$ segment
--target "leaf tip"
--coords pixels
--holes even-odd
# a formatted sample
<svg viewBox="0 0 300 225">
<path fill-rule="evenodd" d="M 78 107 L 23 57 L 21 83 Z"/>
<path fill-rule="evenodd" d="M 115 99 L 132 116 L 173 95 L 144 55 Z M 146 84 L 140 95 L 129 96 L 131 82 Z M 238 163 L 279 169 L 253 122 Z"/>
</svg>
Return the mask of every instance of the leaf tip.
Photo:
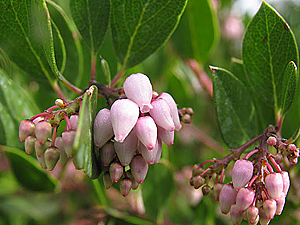
<svg viewBox="0 0 300 225">
<path fill-rule="evenodd" d="M 209 66 L 210 69 L 212 73 L 218 70 L 220 68 L 213 66 Z"/>
</svg>

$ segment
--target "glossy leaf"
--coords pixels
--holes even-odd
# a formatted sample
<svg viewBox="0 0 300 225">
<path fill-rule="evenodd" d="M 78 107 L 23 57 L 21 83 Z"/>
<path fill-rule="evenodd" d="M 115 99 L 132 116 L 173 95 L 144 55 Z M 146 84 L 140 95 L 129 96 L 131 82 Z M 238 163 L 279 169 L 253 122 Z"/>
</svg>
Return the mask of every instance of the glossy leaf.
<svg viewBox="0 0 300 225">
<path fill-rule="evenodd" d="M 287 22 L 269 5 L 263 0 L 261 7 L 248 26 L 243 42 L 243 48 L 242 50 L 244 63 L 247 74 L 252 85 L 256 92 L 269 104 L 273 107 L 276 113 L 278 113 L 280 105 L 279 99 L 285 90 L 283 82 L 286 66 L 291 60 L 298 64 L 298 50 L 296 45 L 294 36 Z"/>
<path fill-rule="evenodd" d="M 212 7 L 212 1 L 208 0 L 189 0 L 186 9 L 178 26 L 172 38 L 176 47 L 178 48 L 179 52 L 187 58 L 192 58 L 204 63 L 208 58 L 213 49 L 215 48 L 219 40 L 219 29 L 218 19 L 217 15 L 215 11 Z"/>
<path fill-rule="evenodd" d="M 55 190 L 57 184 L 46 172 L 46 171 L 42 169 L 36 160 L 32 157 L 28 155 L 23 151 L 19 149 L 1 145 L 0 150 L 5 152 L 9 160 L 11 168 L 15 176 L 19 183 L 27 189 L 31 191 L 51 192 Z"/>
<path fill-rule="evenodd" d="M 145 180 L 143 184 L 143 198 L 146 210 L 146 214 L 152 218 L 156 218 L 159 213 L 165 206 L 174 186 L 174 181 L 171 173 L 168 167 L 162 164 L 155 164 L 150 166 Z"/>
<path fill-rule="evenodd" d="M 213 75 L 213 94 L 218 124 L 225 143 L 231 148 L 236 148 L 248 141 L 256 135 L 257 135 L 257 117 L 254 103 L 249 92 L 240 80 L 228 71 L 220 68 L 215 67 L 211 67 Z"/>
<path fill-rule="evenodd" d="M 15 122 L 8 110 L 6 106 L 0 101 L 0 137 L 0 144 L 12 146 L 15 146 L 15 144 L 18 140 L 18 127 L 17 127 Z"/>
<path fill-rule="evenodd" d="M 101 171 L 97 161 L 94 148 L 95 148 L 93 138 L 93 127 L 94 119 L 96 115 L 98 90 L 96 86 L 91 86 L 85 93 L 82 101 L 76 134 L 73 147 L 74 149 L 74 157 L 73 161 L 76 169 L 83 169 L 84 171 L 90 178 L 94 179 L 98 178 Z"/>
<path fill-rule="evenodd" d="M 94 53 L 98 52 L 104 40 L 104 37 L 107 32 L 110 14 L 110 0 L 70 0 L 70 6 L 71 12 L 75 23 L 80 33 L 84 40 L 87 44 L 93 54 Z"/>
<path fill-rule="evenodd" d="M 175 29 L 186 6 L 186 0 L 174 0 L 172 1 L 166 0 L 161 1 L 151 0 L 133 1 L 119 0 L 112 0 L 111 23 L 111 27 L 114 47 L 116 55 L 118 59 L 124 68 L 129 68 L 141 62 L 154 52 L 168 39 Z"/>
</svg>

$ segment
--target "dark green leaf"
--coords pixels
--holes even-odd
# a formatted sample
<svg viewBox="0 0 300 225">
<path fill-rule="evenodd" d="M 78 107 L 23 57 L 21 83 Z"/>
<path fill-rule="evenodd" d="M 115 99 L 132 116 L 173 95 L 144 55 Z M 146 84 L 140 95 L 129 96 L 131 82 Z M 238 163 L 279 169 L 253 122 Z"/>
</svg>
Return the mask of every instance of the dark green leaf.
<svg viewBox="0 0 300 225">
<path fill-rule="evenodd" d="M 213 75 L 213 92 L 214 100 L 218 123 L 220 128 L 221 133 L 226 144 L 231 148 L 236 148 L 248 141 L 256 135 L 257 135 L 257 116 L 254 104 L 248 90 L 246 88 L 238 78 L 228 71 L 220 68 L 215 67 L 211 67 Z"/>
<path fill-rule="evenodd" d="M 248 26 L 243 42 L 243 59 L 245 68 L 250 81 L 256 93 L 258 93 L 267 103 L 273 107 L 277 114 L 279 110 L 279 96 L 283 95 L 284 90 L 283 81 L 286 66 L 291 60 L 298 64 L 298 50 L 296 45 L 294 36 L 289 26 L 281 16 L 269 5 L 263 0 L 261 7 Z"/>
<path fill-rule="evenodd" d="M 0 136 L 1 134 L 0 140 L 0 144 L 3 144 L 11 146 L 15 146 L 15 143 L 18 142 L 18 128 L 15 123 L 15 122 L 9 112 L 5 105 L 0 101 L 0 126 Z"/>
<path fill-rule="evenodd" d="M 53 192 L 57 184 L 46 172 L 40 167 L 35 159 L 28 155 L 23 151 L 18 149 L 6 146 L 0 146 L 0 150 L 5 152 L 8 158 L 13 172 L 20 184 L 24 186 L 27 190 L 34 191 Z"/>
<path fill-rule="evenodd" d="M 70 0 L 70 7 L 73 18 L 76 25 L 85 42 L 87 43 L 92 53 L 97 53 L 99 50 L 104 40 L 104 37 L 107 31 L 109 21 L 110 11 L 110 0 Z"/>
<path fill-rule="evenodd" d="M 212 2 L 208 0 L 189 0 L 187 7 L 185 11 L 179 24 L 177 29 L 172 37 L 175 45 L 178 49 L 181 54 L 188 58 L 193 58 L 203 63 L 208 59 L 210 53 L 215 47 L 219 40 L 219 27 L 217 15 L 211 5 Z"/>
<path fill-rule="evenodd" d="M 149 167 L 148 173 L 146 178 L 143 184 L 143 198 L 145 205 L 146 209 L 146 213 L 152 218 L 156 218 L 160 211 L 160 210 L 164 208 L 171 193 L 173 189 L 174 185 L 172 174 L 166 166 L 162 164 L 154 164 Z"/>
<path fill-rule="evenodd" d="M 287 66 L 285 70 L 283 79 L 282 84 L 282 91 L 278 97 L 278 108 L 279 110 L 284 116 L 286 112 L 287 112 L 291 105 L 294 99 L 295 94 L 296 90 L 297 78 L 297 67 L 293 61 L 291 61 Z"/>
<path fill-rule="evenodd" d="M 111 25 L 114 48 L 118 59 L 122 65 L 123 68 L 129 68 L 141 62 L 154 52 L 171 36 L 179 21 L 187 2 L 186 0 L 172 0 L 174 1 L 166 0 L 159 1 L 153 0 L 131 1 L 121 0 L 112 0 Z"/>
<path fill-rule="evenodd" d="M 83 169 L 86 174 L 93 179 L 97 179 L 101 171 L 98 165 L 95 154 L 93 136 L 93 129 L 94 119 L 96 115 L 97 105 L 97 100 L 98 90 L 96 86 L 91 86 L 84 95 L 81 106 L 80 111 L 79 120 L 73 147 L 75 152 L 73 161 L 76 169 Z"/>
</svg>

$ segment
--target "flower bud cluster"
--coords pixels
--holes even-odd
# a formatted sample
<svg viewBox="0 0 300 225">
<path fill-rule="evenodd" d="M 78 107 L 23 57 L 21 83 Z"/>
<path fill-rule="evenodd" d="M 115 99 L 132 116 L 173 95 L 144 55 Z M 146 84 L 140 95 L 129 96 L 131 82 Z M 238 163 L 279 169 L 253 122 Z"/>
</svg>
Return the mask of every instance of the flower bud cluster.
<svg viewBox="0 0 300 225">
<path fill-rule="evenodd" d="M 169 146 L 173 144 L 174 140 L 174 131 L 179 131 L 182 127 L 176 103 L 171 95 L 167 93 L 158 94 L 153 92 L 151 83 L 148 77 L 140 73 L 130 75 L 123 84 L 123 88 L 126 98 L 118 99 L 112 104 L 110 109 L 105 108 L 100 110 L 97 115 L 94 122 L 94 143 L 98 150 L 98 154 L 100 157 L 103 171 L 105 171 L 104 182 L 108 189 L 112 183 L 120 181 L 120 189 L 123 196 L 127 195 L 131 189 L 136 189 L 140 183 L 144 182 L 148 169 L 148 165 L 160 162 L 162 147 L 162 141 Z M 124 178 L 121 177 L 124 173 Z"/>
</svg>

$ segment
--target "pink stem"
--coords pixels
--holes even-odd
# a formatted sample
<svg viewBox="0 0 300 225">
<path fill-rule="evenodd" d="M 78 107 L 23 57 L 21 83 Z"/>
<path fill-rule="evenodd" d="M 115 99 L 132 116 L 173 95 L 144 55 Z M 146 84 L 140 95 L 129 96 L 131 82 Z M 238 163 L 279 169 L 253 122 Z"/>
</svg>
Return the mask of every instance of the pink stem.
<svg viewBox="0 0 300 225">
<path fill-rule="evenodd" d="M 210 172 L 210 168 L 207 168 L 207 169 L 203 171 L 200 175 L 201 177 L 205 175 L 205 172 L 206 174 L 209 170 Z"/>
<path fill-rule="evenodd" d="M 69 130 L 72 130 L 72 126 L 70 121 L 67 115 L 65 113 L 64 115 L 64 119 L 65 119 Z"/>
<path fill-rule="evenodd" d="M 93 53 L 92 52 L 91 59 L 91 74 L 90 79 L 93 80 L 95 79 L 96 75 L 96 59 L 97 59 L 95 54 Z"/>
<path fill-rule="evenodd" d="M 208 163 L 215 162 L 215 160 L 213 159 L 209 160 L 208 160 L 201 163 L 200 166 L 203 167 L 203 165 L 207 164 Z"/>
<path fill-rule="evenodd" d="M 267 162 L 265 162 L 266 166 L 267 166 L 270 173 L 273 173 L 274 171 L 271 165 Z"/>
<path fill-rule="evenodd" d="M 254 150 L 248 153 L 245 157 L 246 160 L 248 160 L 252 155 L 257 153 L 259 150 L 257 149 Z"/>
<path fill-rule="evenodd" d="M 223 167 L 222 170 L 220 178 L 220 183 L 223 183 L 225 171 L 225 167 Z"/>
<path fill-rule="evenodd" d="M 113 79 L 111 83 L 111 87 L 113 87 L 118 83 L 119 79 L 123 76 L 124 72 L 124 69 L 121 68 L 117 74 Z"/>
<path fill-rule="evenodd" d="M 256 176 L 253 176 L 251 180 L 249 182 L 248 186 L 251 187 L 256 179 L 258 178 L 258 175 L 254 175 Z"/>
<path fill-rule="evenodd" d="M 37 114 L 30 119 L 32 121 L 37 118 L 41 116 L 45 116 L 50 114 L 48 112 L 44 112 L 42 113 Z"/>
<path fill-rule="evenodd" d="M 53 132 L 52 138 L 52 142 L 51 146 L 54 147 L 55 146 L 55 142 L 57 131 L 57 126 L 55 126 Z"/>
<path fill-rule="evenodd" d="M 52 111 L 52 110 L 60 108 L 58 105 L 55 105 L 45 110 L 46 111 Z"/>
<path fill-rule="evenodd" d="M 281 168 L 277 163 L 273 157 L 271 156 L 269 159 L 275 167 L 277 171 L 277 172 L 281 172 L 282 171 Z"/>
</svg>

